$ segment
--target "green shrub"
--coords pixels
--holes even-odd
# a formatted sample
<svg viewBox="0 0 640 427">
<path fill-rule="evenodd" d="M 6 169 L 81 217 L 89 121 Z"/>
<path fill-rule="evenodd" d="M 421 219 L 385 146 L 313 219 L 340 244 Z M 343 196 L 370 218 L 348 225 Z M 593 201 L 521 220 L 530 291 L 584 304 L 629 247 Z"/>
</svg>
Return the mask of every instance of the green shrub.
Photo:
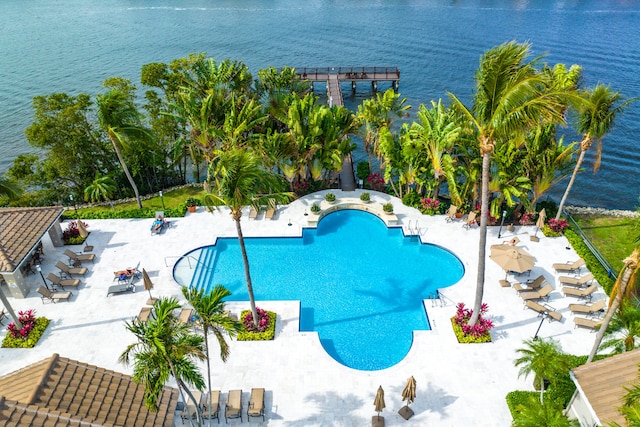
<svg viewBox="0 0 640 427">
<path fill-rule="evenodd" d="M 370 193 L 368 192 L 363 192 L 362 194 L 361 192 L 360 199 L 365 202 L 371 201 L 370 200 Z"/>
<path fill-rule="evenodd" d="M 77 237 L 71 237 L 64 241 L 64 244 L 67 245 L 79 245 L 83 243 L 84 243 L 85 240 L 86 239 L 80 236 L 75 236 Z"/>
<path fill-rule="evenodd" d="M 82 213 L 82 220 L 93 219 L 120 219 L 143 218 L 155 218 L 156 210 L 144 208 L 142 209 L 126 209 L 98 210 L 94 211 L 88 210 Z M 182 204 L 177 208 L 168 208 L 164 210 L 164 214 L 165 218 L 170 217 L 183 217 L 186 212 L 186 204 Z M 73 220 L 77 218 L 73 211 L 67 211 L 61 216 L 66 220 Z"/>
<path fill-rule="evenodd" d="M 334 202 L 336 199 L 336 197 L 334 193 L 333 193 L 330 192 L 325 195 L 325 200 L 328 202 Z"/>
<path fill-rule="evenodd" d="M 238 341 L 264 341 L 273 340 L 275 335 L 276 321 L 276 317 L 277 317 L 275 312 L 267 311 L 269 318 L 269 324 L 267 328 L 264 332 L 247 332 L 243 325 L 242 331 L 238 333 L 237 338 Z M 239 319 L 243 319 L 246 315 L 252 312 L 249 310 L 243 310 Z"/>
<path fill-rule="evenodd" d="M 14 338 L 11 333 L 7 333 L 2 342 L 2 348 L 33 348 L 38 342 L 41 337 L 44 333 L 50 321 L 50 320 L 45 317 L 40 317 L 36 319 L 34 328 L 29 333 L 27 339 L 19 338 Z"/>
<path fill-rule="evenodd" d="M 200 199 L 189 197 L 185 202 L 185 206 L 187 207 L 191 207 L 195 206 L 202 205 L 202 203 Z"/>
<path fill-rule="evenodd" d="M 403 204 L 410 207 L 419 208 L 421 207 L 421 195 L 414 190 L 411 190 L 411 191 L 403 196 L 402 199 Z"/>
<path fill-rule="evenodd" d="M 538 398 L 539 393 L 534 391 L 525 391 L 517 390 L 508 393 L 506 397 L 506 401 L 510 411 L 512 418 L 516 419 L 519 413 L 516 409 L 519 405 L 524 405 L 532 397 Z"/>
<path fill-rule="evenodd" d="M 382 206 L 384 212 L 391 213 L 394 211 L 393 206 L 391 202 L 388 202 Z"/>
<path fill-rule="evenodd" d="M 320 213 L 321 209 L 319 205 L 317 203 L 313 203 L 310 209 L 312 213 L 316 214 Z"/>
<path fill-rule="evenodd" d="M 615 281 L 609 276 L 609 272 L 604 268 L 582 240 L 574 231 L 569 228 L 563 233 L 579 256 L 585 260 L 588 269 L 594 276 L 597 281 L 603 288 L 608 295 L 609 295 L 613 287 Z"/>
<path fill-rule="evenodd" d="M 370 174 L 370 170 L 369 163 L 366 161 L 359 161 L 356 166 L 356 174 L 357 178 L 364 181 Z"/>
</svg>

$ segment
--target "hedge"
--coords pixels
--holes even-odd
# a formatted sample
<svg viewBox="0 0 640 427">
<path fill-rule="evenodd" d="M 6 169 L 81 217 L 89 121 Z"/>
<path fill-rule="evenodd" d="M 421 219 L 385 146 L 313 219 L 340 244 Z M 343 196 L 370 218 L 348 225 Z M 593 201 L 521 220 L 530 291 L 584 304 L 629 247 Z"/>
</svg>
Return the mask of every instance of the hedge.
<svg viewBox="0 0 640 427">
<path fill-rule="evenodd" d="M 584 242 L 574 231 L 569 228 L 564 233 L 569 242 L 578 255 L 585 260 L 588 269 L 594 276 L 597 281 L 603 288 L 609 296 L 615 282 L 609 275 L 608 271 L 602 266 L 598 260 L 589 249 Z"/>
</svg>

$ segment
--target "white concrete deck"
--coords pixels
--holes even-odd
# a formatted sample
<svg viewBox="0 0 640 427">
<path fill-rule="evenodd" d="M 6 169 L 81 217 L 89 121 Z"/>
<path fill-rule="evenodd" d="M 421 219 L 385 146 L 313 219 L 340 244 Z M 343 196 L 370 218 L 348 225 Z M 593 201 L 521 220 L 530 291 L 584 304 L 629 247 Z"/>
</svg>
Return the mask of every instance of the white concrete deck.
<svg viewBox="0 0 640 427">
<path fill-rule="evenodd" d="M 478 229 L 464 230 L 461 222 L 447 223 L 443 216 L 423 216 L 394 198 L 395 213 L 403 227 L 419 225 L 423 240 L 448 248 L 462 260 L 467 272 L 459 283 L 443 290 L 445 306 L 426 302 L 433 331 L 415 331 L 413 346 L 405 359 L 395 366 L 381 371 L 368 372 L 352 370 L 337 363 L 322 349 L 316 333 L 298 333 L 298 302 L 257 301 L 260 307 L 278 312 L 277 336 L 273 342 L 232 342 L 230 360 L 225 364 L 214 357 L 212 380 L 215 388 L 222 390 L 221 404 L 223 408 L 229 389 L 242 389 L 245 406 L 252 387 L 264 387 L 266 391 L 266 420 L 250 419 L 253 425 L 286 426 L 369 426 L 374 413 L 373 400 L 379 384 L 385 389 L 386 408 L 382 414 L 388 426 L 510 426 L 511 419 L 504 397 L 511 390 L 532 388 L 532 378 L 518 378 L 513 362 L 524 339 L 533 337 L 541 319 L 535 312 L 523 309 L 522 301 L 512 288 L 500 288 L 498 281 L 504 278 L 504 271 L 487 258 L 484 301 L 489 305 L 489 316 L 495 323 L 492 344 L 458 345 L 449 322 L 458 301 L 472 307 L 476 285 Z M 43 282 L 38 274 L 29 276 L 32 291 L 27 299 L 8 298 L 16 311 L 33 308 L 53 321 L 35 349 L 0 349 L 0 376 L 57 353 L 63 356 L 130 374 L 131 368 L 117 363 L 118 356 L 135 338 L 124 329 L 124 322 L 136 316 L 149 297 L 138 280 L 136 292 L 106 297 L 108 286 L 112 285 L 113 271 L 141 263 L 154 282 L 153 296 L 175 296 L 182 300 L 180 289 L 172 278 L 172 269 L 177 257 L 194 248 L 213 243 L 217 236 L 236 236 L 235 227 L 226 209 L 210 214 L 201 208 L 183 218 L 170 218 L 174 226 L 159 235 L 150 235 L 151 220 L 89 220 L 89 243 L 95 246 L 96 262 L 85 264 L 90 270 L 70 302 L 43 304 L 35 290 Z M 488 230 L 488 246 L 519 236 L 522 246 L 537 258 L 531 278 L 543 273 L 555 287 L 549 303 L 564 315 L 562 323 L 543 321 L 539 336 L 559 339 L 564 350 L 574 354 L 587 354 L 593 344 L 594 334 L 585 329 L 575 329 L 568 306 L 575 298 L 564 298 L 551 263 L 578 259 L 565 238 L 545 238 L 539 231 L 540 243 L 530 242 L 528 235 L 535 233 L 535 227 L 516 227 L 514 233 L 506 232 L 498 239 L 498 226 Z M 297 236 L 307 223 L 310 204 L 323 201 L 323 193 L 316 193 L 277 210 L 274 220 L 265 220 L 263 211 L 255 221 L 243 216 L 242 225 L 245 236 Z M 401 394 L 407 378 L 412 375 L 417 379 L 417 399 L 411 406 L 416 414 L 407 422 L 396 413 L 402 407 Z M 42 266 L 43 273 L 57 272 L 55 261 L 66 260 L 62 253 L 65 248 L 53 248 L 47 236 L 44 241 L 46 259 Z M 359 197 L 359 191 L 348 193 L 333 191 L 339 199 Z M 387 195 L 372 192 L 372 203 L 390 200 Z M 248 307 L 248 303 L 228 303 L 233 313 Z M 601 289 L 593 300 L 606 297 Z M 225 424 L 222 408 L 221 425 Z M 3 326 L 0 338 L 7 332 Z M 239 424 L 236 418 L 228 424 Z"/>
</svg>

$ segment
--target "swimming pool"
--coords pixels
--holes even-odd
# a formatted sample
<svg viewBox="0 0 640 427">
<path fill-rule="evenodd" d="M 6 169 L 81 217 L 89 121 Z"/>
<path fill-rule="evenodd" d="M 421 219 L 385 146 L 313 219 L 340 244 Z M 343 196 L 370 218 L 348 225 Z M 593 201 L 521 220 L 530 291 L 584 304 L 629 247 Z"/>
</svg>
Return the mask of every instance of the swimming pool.
<svg viewBox="0 0 640 427">
<path fill-rule="evenodd" d="M 326 215 L 319 223 L 317 229 L 304 229 L 302 238 L 245 238 L 255 297 L 258 307 L 261 300 L 300 300 L 300 330 L 317 331 L 323 347 L 338 362 L 359 370 L 378 370 L 392 366 L 404 358 L 412 344 L 413 330 L 430 330 L 423 300 L 436 294 L 436 290 L 456 283 L 464 273 L 463 265 L 456 256 L 441 247 L 420 243 L 416 237 L 404 237 L 401 228 L 388 228 L 376 215 L 354 210 L 342 210 Z M 244 268 L 237 238 L 218 238 L 216 245 L 196 249 L 188 254 L 200 260 L 186 284 L 176 277 L 178 283 L 207 289 L 221 283 L 232 292 L 229 301 L 247 301 Z"/>
</svg>

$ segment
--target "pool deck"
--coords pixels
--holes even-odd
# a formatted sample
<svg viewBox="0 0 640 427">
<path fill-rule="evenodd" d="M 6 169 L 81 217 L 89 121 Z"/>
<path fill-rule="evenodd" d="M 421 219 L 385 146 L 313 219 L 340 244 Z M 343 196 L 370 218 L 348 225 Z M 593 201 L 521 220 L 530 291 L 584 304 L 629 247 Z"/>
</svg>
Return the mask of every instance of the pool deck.
<svg viewBox="0 0 640 427">
<path fill-rule="evenodd" d="M 460 282 L 442 291 L 442 301 L 425 301 L 432 330 L 415 332 L 413 345 L 407 357 L 397 365 L 381 371 L 355 371 L 334 361 L 321 347 L 316 332 L 298 332 L 298 303 L 289 301 L 256 301 L 259 307 L 278 312 L 276 339 L 271 342 L 231 342 L 231 354 L 226 364 L 213 357 L 212 382 L 222 393 L 221 425 L 225 425 L 224 407 L 229 389 L 242 389 L 245 409 L 251 387 L 265 387 L 266 419 L 250 419 L 251 425 L 304 427 L 311 426 L 370 426 L 374 410 L 373 401 L 379 384 L 384 388 L 386 408 L 382 413 L 387 426 L 510 426 L 511 418 L 504 396 L 512 390 L 532 390 L 532 377 L 518 378 L 518 370 L 513 364 L 523 340 L 533 337 L 542 320 L 535 312 L 525 309 L 515 290 L 498 285 L 505 272 L 487 257 L 484 300 L 489 306 L 489 316 L 495 324 L 492 344 L 459 345 L 449 324 L 458 301 L 472 307 L 475 295 L 479 230 L 477 226 L 465 231 L 461 221 L 446 222 L 444 216 L 424 216 L 387 195 L 372 192 L 371 209 L 393 199 L 398 225 L 419 231 L 424 242 L 433 243 L 449 249 L 461 259 L 466 271 Z M 113 284 L 113 271 L 137 265 L 138 260 L 154 282 L 153 296 L 174 296 L 183 301 L 179 287 L 172 278 L 172 267 L 179 256 L 195 248 L 213 243 L 216 237 L 236 237 L 235 226 L 226 208 L 209 214 L 200 206 L 197 212 L 181 218 L 170 218 L 172 226 L 159 235 L 150 235 L 151 219 L 112 220 L 87 220 L 91 234 L 88 240 L 97 256 L 95 264 L 84 263 L 90 270 L 69 302 L 43 304 L 35 290 L 43 282 L 38 274 L 28 276 L 32 291 L 27 299 L 8 298 L 16 311 L 36 308 L 37 315 L 49 317 L 53 321 L 35 349 L 0 349 L 0 376 L 57 353 L 63 356 L 129 374 L 132 369 L 117 362 L 118 356 L 135 338 L 124 329 L 124 322 L 136 316 L 150 296 L 138 280 L 136 292 L 107 296 L 107 288 Z M 564 315 L 561 323 L 544 320 L 538 336 L 559 339 L 564 351 L 575 354 L 588 354 L 596 335 L 587 329 L 575 328 L 568 305 L 579 300 L 563 296 L 552 263 L 578 259 L 564 237 L 547 238 L 538 231 L 539 242 L 531 242 L 528 237 L 537 230 L 532 225 L 507 232 L 503 227 L 502 239 L 497 239 L 498 227 L 488 228 L 487 246 L 509 240 L 517 234 L 523 248 L 536 256 L 536 266 L 530 276 L 524 275 L 523 280 L 544 274 L 554 287 L 549 303 Z M 278 208 L 273 220 L 265 219 L 263 210 L 254 221 L 243 215 L 242 226 L 244 236 L 297 236 L 313 219 L 309 209 L 313 202 L 324 203 L 321 192 Z M 402 407 L 401 394 L 409 375 L 417 380 L 417 397 L 411 408 L 416 414 L 406 422 L 397 412 Z M 45 257 L 42 273 L 58 272 L 55 262 L 67 259 L 62 253 L 65 248 L 54 248 L 47 236 L 43 241 Z M 359 191 L 346 193 L 335 191 L 339 203 L 358 203 Z M 249 307 L 247 303 L 227 303 L 233 314 Z M 593 301 L 606 297 L 600 288 Z M 6 327 L 2 327 L 0 338 L 6 333 Z M 228 424 L 240 424 L 236 418 Z"/>
</svg>

